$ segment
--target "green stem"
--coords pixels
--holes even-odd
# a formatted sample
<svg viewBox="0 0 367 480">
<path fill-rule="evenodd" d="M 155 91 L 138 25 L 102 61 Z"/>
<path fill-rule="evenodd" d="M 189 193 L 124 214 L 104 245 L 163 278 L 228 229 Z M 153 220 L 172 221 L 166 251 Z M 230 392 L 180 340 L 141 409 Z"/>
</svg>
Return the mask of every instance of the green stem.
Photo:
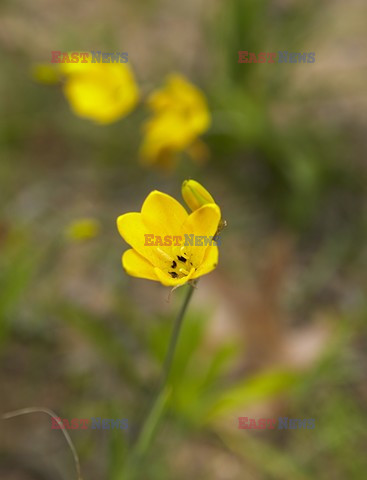
<svg viewBox="0 0 367 480">
<path fill-rule="evenodd" d="M 180 333 L 181 328 L 185 314 L 195 288 L 193 285 L 189 284 L 187 293 L 181 308 L 177 317 L 174 324 L 172 333 L 168 349 L 165 360 L 163 365 L 163 369 L 162 378 L 159 391 L 161 392 L 165 387 L 167 383 L 171 369 L 173 361 L 178 338 Z"/>
<path fill-rule="evenodd" d="M 167 352 L 164 362 L 162 375 L 158 390 L 150 407 L 149 412 L 144 422 L 131 455 L 130 460 L 126 466 L 125 475 L 125 479 L 130 479 L 135 478 L 136 470 L 143 456 L 148 449 L 153 439 L 155 431 L 164 412 L 170 393 L 167 387 L 168 382 L 179 336 L 184 318 L 195 287 L 194 285 L 190 284 L 181 308 L 175 320 Z"/>
</svg>

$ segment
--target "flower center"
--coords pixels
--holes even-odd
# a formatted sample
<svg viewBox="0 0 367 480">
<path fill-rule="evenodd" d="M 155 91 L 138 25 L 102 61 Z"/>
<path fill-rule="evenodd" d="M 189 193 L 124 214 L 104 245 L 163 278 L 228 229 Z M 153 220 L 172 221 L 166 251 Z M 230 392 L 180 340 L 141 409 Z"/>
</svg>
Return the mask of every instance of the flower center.
<svg viewBox="0 0 367 480">
<path fill-rule="evenodd" d="M 173 278 L 182 278 L 189 275 L 193 267 L 196 270 L 191 261 L 191 255 L 188 255 L 181 247 L 179 254 L 175 255 L 173 260 L 168 269 L 168 274 Z"/>
</svg>

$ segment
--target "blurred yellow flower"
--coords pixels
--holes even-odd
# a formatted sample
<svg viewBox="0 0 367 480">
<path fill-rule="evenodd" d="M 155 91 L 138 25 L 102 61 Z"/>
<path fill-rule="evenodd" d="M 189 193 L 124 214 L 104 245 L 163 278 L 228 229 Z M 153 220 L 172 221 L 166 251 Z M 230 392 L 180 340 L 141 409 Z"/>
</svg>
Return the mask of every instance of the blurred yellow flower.
<svg viewBox="0 0 367 480">
<path fill-rule="evenodd" d="M 137 104 L 139 97 L 139 90 L 132 71 L 127 63 L 91 63 L 91 56 L 89 56 L 86 63 L 58 63 L 54 65 L 36 65 L 32 70 L 33 77 L 39 82 L 49 84 L 56 83 L 61 80 L 63 91 L 75 115 L 88 119 L 100 124 L 109 124 L 129 114 Z"/>
<path fill-rule="evenodd" d="M 67 63 L 59 64 L 59 68 L 65 77 L 65 81 L 63 85 L 63 91 L 74 113 L 81 117 L 87 118 L 101 124 L 106 124 L 114 122 L 130 113 L 137 104 L 139 97 L 138 87 L 136 83 L 131 69 L 127 63 L 92 63 L 89 59 L 88 63 Z"/>
<path fill-rule="evenodd" d="M 119 232 L 123 238 L 132 248 L 124 252 L 122 259 L 123 267 L 129 275 L 161 282 L 164 286 L 179 286 L 208 273 L 216 267 L 218 262 L 218 246 L 211 244 L 188 244 L 186 235 L 194 235 L 196 239 L 202 236 L 208 237 L 215 236 L 221 216 L 220 208 L 214 203 L 207 204 L 196 210 L 189 215 L 181 204 L 167 194 L 157 191 L 152 191 L 146 198 L 140 212 L 127 213 L 117 218 L 117 225 Z M 147 244 L 147 236 L 155 236 L 162 239 L 173 238 L 175 242 L 161 242 L 153 244 Z"/>
<path fill-rule="evenodd" d="M 66 228 L 65 233 L 66 237 L 70 240 L 77 241 L 81 241 L 90 239 L 95 237 L 99 234 L 100 230 L 100 223 L 96 219 L 90 218 L 83 218 L 72 221 Z"/>
<path fill-rule="evenodd" d="M 181 75 L 172 73 L 167 79 L 166 84 L 163 88 L 152 93 L 148 99 L 147 103 L 153 115 L 145 124 L 143 128 L 144 136 L 140 150 L 140 156 L 145 164 L 157 164 L 167 167 L 171 166 L 177 153 L 184 150 L 192 153 L 194 158 L 198 160 L 207 156 L 206 146 L 197 138 L 209 128 L 211 119 L 206 100 L 202 92 Z M 198 148 L 194 148 L 196 141 L 200 142 Z"/>
</svg>

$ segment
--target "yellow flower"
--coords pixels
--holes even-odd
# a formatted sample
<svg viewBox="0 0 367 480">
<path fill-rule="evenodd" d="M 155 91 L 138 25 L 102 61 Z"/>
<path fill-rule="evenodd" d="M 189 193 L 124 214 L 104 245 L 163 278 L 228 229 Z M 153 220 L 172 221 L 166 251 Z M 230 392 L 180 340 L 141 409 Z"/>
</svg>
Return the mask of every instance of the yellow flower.
<svg viewBox="0 0 367 480">
<path fill-rule="evenodd" d="M 169 195 L 158 191 L 153 191 L 146 198 L 140 212 L 127 213 L 117 218 L 117 225 L 119 232 L 123 238 L 132 248 L 124 252 L 122 259 L 123 267 L 129 275 L 161 282 L 164 286 L 179 286 L 210 272 L 218 265 L 218 248 L 215 244 L 200 245 L 195 241 L 200 237 L 211 238 L 216 233 L 221 216 L 220 208 L 214 203 L 207 204 L 196 210 L 189 215 L 181 204 Z M 165 243 L 152 241 L 153 245 L 147 245 L 147 236 L 164 239 Z M 188 242 L 188 238 L 195 239 L 192 243 Z M 174 242 L 166 241 L 174 238 Z"/>
<path fill-rule="evenodd" d="M 86 59 L 88 63 L 82 63 L 81 59 L 76 63 L 59 63 L 52 65 L 37 65 L 32 68 L 32 75 L 37 81 L 47 84 L 53 84 L 62 82 L 63 91 L 75 115 L 89 119 L 100 124 L 109 124 L 129 114 L 137 104 L 139 97 L 139 91 L 132 71 L 127 63 L 113 63 L 91 62 L 92 58 L 91 53 Z"/>
<path fill-rule="evenodd" d="M 208 203 L 215 203 L 215 201 L 208 191 L 198 182 L 194 180 L 190 179 L 183 182 L 182 187 L 182 195 L 184 200 L 190 209 L 193 211 Z"/>
<path fill-rule="evenodd" d="M 130 113 L 136 105 L 139 97 L 139 92 L 131 68 L 125 63 L 91 63 L 90 55 L 88 63 L 68 63 L 58 64 L 65 77 L 63 88 L 64 93 L 74 113 L 78 116 L 87 118 L 101 124 L 106 124 L 114 122 Z"/>
<path fill-rule="evenodd" d="M 172 74 L 167 79 L 165 87 L 152 93 L 148 99 L 148 106 L 154 114 L 144 126 L 144 136 L 140 151 L 141 157 L 144 163 L 149 164 L 157 163 L 167 167 L 171 165 L 176 153 L 184 150 L 195 151 L 195 157 L 207 154 L 205 147 L 194 148 L 195 142 L 198 141 L 198 136 L 205 132 L 210 126 L 210 115 L 205 97 L 201 91 L 182 76 L 178 74 Z"/>
<path fill-rule="evenodd" d="M 95 237 L 99 234 L 100 230 L 100 223 L 96 219 L 90 218 L 83 218 L 72 221 L 67 227 L 65 233 L 66 237 L 71 240 L 76 241 L 81 241 L 90 239 Z"/>
</svg>

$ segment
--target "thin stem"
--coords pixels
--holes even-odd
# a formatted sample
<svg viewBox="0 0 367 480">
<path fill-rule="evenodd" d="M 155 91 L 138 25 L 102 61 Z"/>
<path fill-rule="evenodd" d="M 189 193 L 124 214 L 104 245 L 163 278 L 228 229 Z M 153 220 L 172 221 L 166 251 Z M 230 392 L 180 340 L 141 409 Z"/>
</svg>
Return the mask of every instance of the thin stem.
<svg viewBox="0 0 367 480">
<path fill-rule="evenodd" d="M 178 339 L 186 312 L 195 287 L 193 284 L 189 284 L 187 293 L 181 308 L 175 320 L 167 352 L 164 362 L 162 375 L 160 383 L 151 405 L 147 416 L 144 421 L 131 455 L 125 471 L 126 478 L 130 479 L 135 478 L 136 470 L 140 460 L 148 449 L 150 444 L 153 439 L 156 428 L 162 416 L 167 403 L 170 392 L 167 385 L 173 362 Z"/>
<path fill-rule="evenodd" d="M 187 293 L 181 308 L 177 317 L 176 317 L 169 345 L 163 366 L 162 378 L 160 385 L 160 392 L 166 385 L 168 380 L 172 365 L 173 361 L 178 338 L 180 333 L 181 328 L 185 314 L 195 288 L 193 285 L 189 284 Z"/>
<path fill-rule="evenodd" d="M 47 408 L 39 407 L 30 407 L 21 409 L 3 414 L 0 418 L 4 420 L 12 418 L 23 415 L 34 413 L 43 413 L 48 415 L 56 421 L 60 428 L 68 444 L 73 456 L 77 473 L 78 480 L 82 480 L 79 458 L 76 450 L 70 437 L 56 413 L 51 410 Z"/>
</svg>

